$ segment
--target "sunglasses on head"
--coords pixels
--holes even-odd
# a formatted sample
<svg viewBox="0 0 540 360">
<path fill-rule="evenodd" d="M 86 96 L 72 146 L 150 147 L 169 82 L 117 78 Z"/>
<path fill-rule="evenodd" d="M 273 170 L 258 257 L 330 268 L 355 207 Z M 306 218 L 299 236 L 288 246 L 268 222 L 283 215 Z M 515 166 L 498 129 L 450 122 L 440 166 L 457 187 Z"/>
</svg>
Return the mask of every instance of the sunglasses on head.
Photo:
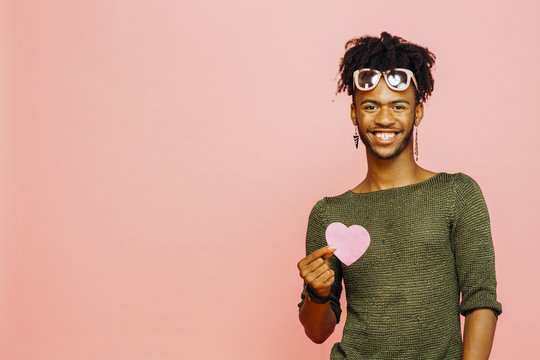
<svg viewBox="0 0 540 360">
<path fill-rule="evenodd" d="M 398 91 L 403 91 L 408 88 L 412 78 L 412 80 L 417 90 L 419 88 L 413 73 L 410 69 L 398 68 L 381 72 L 382 71 L 367 68 L 363 68 L 355 71 L 353 74 L 355 85 L 358 90 L 367 91 L 374 89 L 377 85 L 382 75 L 390 89 Z"/>
</svg>

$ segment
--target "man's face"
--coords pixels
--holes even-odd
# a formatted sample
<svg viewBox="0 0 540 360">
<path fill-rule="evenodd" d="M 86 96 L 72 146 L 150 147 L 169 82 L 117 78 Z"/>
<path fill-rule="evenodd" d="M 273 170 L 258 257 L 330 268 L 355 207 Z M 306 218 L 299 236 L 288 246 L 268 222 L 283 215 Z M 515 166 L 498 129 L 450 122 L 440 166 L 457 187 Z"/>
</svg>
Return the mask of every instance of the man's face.
<svg viewBox="0 0 540 360">
<path fill-rule="evenodd" d="M 358 120 L 359 135 L 367 150 L 380 159 L 388 160 L 397 157 L 409 146 L 412 155 L 412 145 L 410 141 L 414 124 L 419 125 L 423 115 L 423 107 L 421 103 L 415 107 L 415 92 L 412 83 L 405 91 L 395 91 L 389 88 L 382 77 L 377 86 L 369 91 L 360 91 L 356 89 L 354 97 L 354 102 L 351 106 L 351 115 L 354 125 Z"/>
</svg>

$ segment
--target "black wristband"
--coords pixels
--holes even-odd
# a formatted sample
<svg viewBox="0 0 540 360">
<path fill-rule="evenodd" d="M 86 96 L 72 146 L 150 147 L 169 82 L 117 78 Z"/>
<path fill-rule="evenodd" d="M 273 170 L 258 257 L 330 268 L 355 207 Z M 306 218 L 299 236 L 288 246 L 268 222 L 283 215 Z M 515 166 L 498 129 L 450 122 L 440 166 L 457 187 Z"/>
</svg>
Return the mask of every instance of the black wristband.
<svg viewBox="0 0 540 360">
<path fill-rule="evenodd" d="M 317 294 L 315 292 L 310 286 L 306 284 L 306 293 L 309 298 L 310 301 L 319 304 L 323 304 L 327 303 L 330 299 L 330 295 L 329 295 L 325 297 L 320 296 Z"/>
</svg>

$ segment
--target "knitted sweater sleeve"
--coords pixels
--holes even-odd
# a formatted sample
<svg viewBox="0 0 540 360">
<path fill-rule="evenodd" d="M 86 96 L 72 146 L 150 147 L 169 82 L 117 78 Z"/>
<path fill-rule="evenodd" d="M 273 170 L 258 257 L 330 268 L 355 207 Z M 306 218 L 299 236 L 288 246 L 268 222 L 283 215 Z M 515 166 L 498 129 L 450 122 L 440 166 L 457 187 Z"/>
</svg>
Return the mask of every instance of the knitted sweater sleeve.
<svg viewBox="0 0 540 360">
<path fill-rule="evenodd" d="M 327 245 L 325 236 L 326 226 L 324 220 L 326 197 L 317 202 L 312 209 L 309 216 L 306 237 L 306 256 L 316 250 Z M 340 298 L 342 290 L 342 276 L 341 265 L 338 259 L 334 255 L 328 259 L 331 269 L 335 272 L 334 279 L 335 279 L 331 289 L 330 298 L 330 305 L 335 314 L 337 323 L 339 323 L 341 313 Z M 301 294 L 301 301 L 297 306 L 301 308 L 305 300 L 305 286 Z"/>
<path fill-rule="evenodd" d="M 464 315 L 471 310 L 479 308 L 489 308 L 493 309 L 497 318 L 502 312 L 502 304 L 496 300 L 496 284 L 494 250 L 491 234 L 489 214 L 482 192 L 476 181 L 467 175 L 460 173 L 455 177 L 454 188 L 454 208 L 451 233 L 452 247 L 454 254 L 459 287 L 461 294 L 460 313 Z"/>
</svg>

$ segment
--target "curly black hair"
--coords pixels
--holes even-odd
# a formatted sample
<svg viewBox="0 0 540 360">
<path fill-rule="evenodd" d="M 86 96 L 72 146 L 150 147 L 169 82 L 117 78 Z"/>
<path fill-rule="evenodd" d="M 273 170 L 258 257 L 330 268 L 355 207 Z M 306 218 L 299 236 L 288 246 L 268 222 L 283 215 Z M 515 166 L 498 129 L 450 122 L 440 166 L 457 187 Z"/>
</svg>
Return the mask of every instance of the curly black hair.
<svg viewBox="0 0 540 360">
<path fill-rule="evenodd" d="M 418 89 L 416 89 L 416 103 L 425 102 L 432 92 L 434 85 L 434 80 L 431 73 L 431 69 L 435 62 L 435 55 L 426 48 L 407 41 L 402 38 L 397 36 L 393 36 L 387 32 L 382 32 L 380 38 L 371 36 L 365 36 L 349 40 L 345 45 L 345 53 L 340 62 L 339 70 L 340 76 L 336 94 L 345 91 L 353 97 L 355 88 L 353 78 L 354 71 L 361 68 L 369 68 L 384 71 L 396 68 L 405 68 L 409 69 L 413 72 L 418 84 Z"/>
</svg>

